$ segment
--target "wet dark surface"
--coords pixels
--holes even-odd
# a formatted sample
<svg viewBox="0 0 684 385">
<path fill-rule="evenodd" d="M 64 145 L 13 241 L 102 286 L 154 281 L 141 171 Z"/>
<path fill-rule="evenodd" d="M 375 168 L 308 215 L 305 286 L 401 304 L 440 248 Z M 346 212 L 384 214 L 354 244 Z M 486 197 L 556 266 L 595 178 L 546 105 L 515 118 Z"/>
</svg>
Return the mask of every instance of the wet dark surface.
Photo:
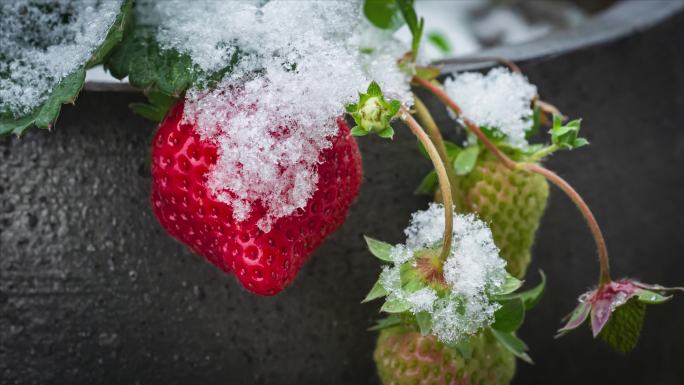
<svg viewBox="0 0 684 385">
<path fill-rule="evenodd" d="M 396 242 L 412 211 L 425 207 L 425 200 L 411 193 L 430 165 L 418 153 L 413 139 L 401 128 L 394 144 L 370 137 L 361 139 L 366 182 L 345 226 L 330 239 L 304 267 L 295 283 L 277 298 L 261 298 L 245 292 L 231 276 L 224 275 L 168 237 L 152 216 L 148 201 L 150 179 L 143 168 L 153 125 L 130 113 L 126 105 L 142 96 L 123 93 L 84 93 L 75 107 L 66 107 L 53 133 L 32 131 L 21 138 L 0 138 L 0 384 L 377 384 L 371 356 L 375 334 L 364 331 L 377 315 L 377 303 L 358 305 L 378 274 L 378 264 L 364 249 L 361 233 Z M 585 196 L 605 230 L 616 276 L 628 275 L 663 284 L 684 284 L 684 53 L 684 15 L 680 15 L 651 30 L 613 43 L 521 64 L 547 101 L 557 104 L 570 117 L 584 117 L 584 134 L 592 143 L 590 147 L 556 156 L 547 164 L 569 180 Z M 535 246 L 533 270 L 541 266 L 549 276 L 548 293 L 538 308 L 531 313 L 520 335 L 529 343 L 535 366 L 520 363 L 515 384 L 576 384 L 580 383 L 673 384 L 684 383 L 684 332 L 684 298 L 677 298 L 667 305 L 649 308 L 640 345 L 631 355 L 621 356 L 589 336 L 588 328 L 555 341 L 552 337 L 561 317 L 573 308 L 575 296 L 594 283 L 597 273 L 592 241 L 573 205 L 555 189 Z M 450 127 L 441 111 L 443 128 Z"/>
</svg>

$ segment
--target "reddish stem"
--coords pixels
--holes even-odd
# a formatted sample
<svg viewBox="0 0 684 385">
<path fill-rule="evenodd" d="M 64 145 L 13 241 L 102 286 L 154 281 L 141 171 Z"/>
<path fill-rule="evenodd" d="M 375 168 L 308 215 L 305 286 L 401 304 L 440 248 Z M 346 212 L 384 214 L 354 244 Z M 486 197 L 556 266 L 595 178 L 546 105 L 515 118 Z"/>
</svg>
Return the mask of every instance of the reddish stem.
<svg viewBox="0 0 684 385">
<path fill-rule="evenodd" d="M 512 170 L 516 170 L 521 169 L 540 174 L 562 190 L 575 204 L 585 219 L 594 238 L 599 256 L 600 270 L 599 285 L 611 282 L 608 253 L 606 243 L 600 228 L 592 212 L 586 203 L 573 187 L 558 175 L 540 165 L 533 163 L 519 163 L 511 159 L 489 140 L 476 123 L 466 117 L 462 116 L 462 110 L 446 93 L 440 86 L 424 79 L 413 77 L 412 82 L 420 85 L 434 94 L 458 116 L 462 119 L 465 125 L 502 164 Z"/>
</svg>

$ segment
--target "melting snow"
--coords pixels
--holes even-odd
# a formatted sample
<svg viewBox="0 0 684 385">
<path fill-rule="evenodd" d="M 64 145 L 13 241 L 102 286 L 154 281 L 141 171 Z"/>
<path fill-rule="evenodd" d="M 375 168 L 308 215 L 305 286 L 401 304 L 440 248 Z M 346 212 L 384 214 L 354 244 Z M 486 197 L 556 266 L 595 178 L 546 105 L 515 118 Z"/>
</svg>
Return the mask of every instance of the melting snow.
<svg viewBox="0 0 684 385">
<path fill-rule="evenodd" d="M 508 143 L 514 147 L 523 148 L 528 145 L 524 134 L 531 128 L 533 112 L 531 102 L 537 93 L 537 87 L 530 84 L 525 76 L 517 73 L 513 73 L 504 68 L 499 67 L 493 69 L 486 75 L 475 72 L 462 72 L 446 80 L 444 86 L 447 93 L 461 108 L 464 116 L 472 120 L 481 126 L 498 129 L 505 136 Z"/>
<path fill-rule="evenodd" d="M 9 113 L 15 116 L 28 114 L 45 101 L 53 87 L 87 61 L 96 48 L 101 44 L 119 12 L 121 1 L 109 1 L 85 0 L 33 1 L 24 0 L 20 1 L 0 1 L 0 113 Z"/>
</svg>

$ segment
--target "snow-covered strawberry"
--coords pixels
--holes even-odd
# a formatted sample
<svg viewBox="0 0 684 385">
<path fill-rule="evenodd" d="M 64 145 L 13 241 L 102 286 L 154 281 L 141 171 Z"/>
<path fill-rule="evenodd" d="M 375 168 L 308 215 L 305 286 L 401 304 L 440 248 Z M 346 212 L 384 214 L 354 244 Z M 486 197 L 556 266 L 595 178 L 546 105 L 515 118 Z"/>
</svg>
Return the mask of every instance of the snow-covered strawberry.
<svg viewBox="0 0 684 385">
<path fill-rule="evenodd" d="M 236 220 L 233 206 L 230 201 L 231 191 L 223 191 L 220 200 L 207 184 L 220 156 L 220 146 L 214 141 L 201 138 L 197 124 L 184 121 L 184 105 L 180 103 L 173 107 L 159 128 L 154 141 L 152 155 L 152 172 L 153 182 L 151 198 L 154 212 L 162 225 L 171 235 L 226 272 L 232 271 L 247 290 L 262 295 L 275 295 L 292 281 L 303 264 L 326 237 L 344 222 L 348 209 L 358 193 L 361 181 L 361 162 L 359 150 L 344 120 L 338 118 L 336 134 L 330 138 L 330 146 L 320 152 L 315 171 L 318 176 L 315 190 L 304 206 L 296 209 L 290 214 L 274 218 L 265 227 L 263 221 L 270 209 L 259 199 L 249 203 L 250 207 L 244 220 Z M 273 135 L 283 134 L 289 129 L 274 122 Z M 297 188 L 297 180 L 280 180 L 293 188 Z M 291 178 L 286 169 L 281 169 L 279 178 Z M 237 179 L 240 168 L 233 170 Z M 231 151 L 242 151 L 239 147 Z"/>
</svg>

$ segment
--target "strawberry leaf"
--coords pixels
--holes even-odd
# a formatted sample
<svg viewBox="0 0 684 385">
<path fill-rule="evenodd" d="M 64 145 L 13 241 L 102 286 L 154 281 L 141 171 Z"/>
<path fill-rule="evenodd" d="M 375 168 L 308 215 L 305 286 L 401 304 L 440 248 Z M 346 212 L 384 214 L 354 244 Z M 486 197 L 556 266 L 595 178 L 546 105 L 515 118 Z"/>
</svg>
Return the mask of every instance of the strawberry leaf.
<svg viewBox="0 0 684 385">
<path fill-rule="evenodd" d="M 128 23 L 132 0 L 125 0 L 120 7 L 120 11 L 114 22 L 109 28 L 107 34 L 99 46 L 91 55 L 85 63 L 63 78 L 54 86 L 44 103 L 28 113 L 20 116 L 16 116 L 9 112 L 0 112 L 0 135 L 13 133 L 19 135 L 32 126 L 40 128 L 50 129 L 58 117 L 63 104 L 74 103 L 83 86 L 85 79 L 85 70 L 102 62 L 114 47 L 121 41 L 125 27 Z"/>
<path fill-rule="evenodd" d="M 618 351 L 624 353 L 631 351 L 636 345 L 638 341 L 644 318 L 646 305 L 641 302 L 636 298 L 631 298 L 629 301 L 615 309 L 610 320 L 600 332 L 599 337 L 605 342 Z"/>
<path fill-rule="evenodd" d="M 398 4 L 395 0 L 365 0 L 363 10 L 366 17 L 372 24 L 381 29 L 385 29 L 395 31 L 404 25 L 404 20 L 400 12 Z"/>
</svg>

